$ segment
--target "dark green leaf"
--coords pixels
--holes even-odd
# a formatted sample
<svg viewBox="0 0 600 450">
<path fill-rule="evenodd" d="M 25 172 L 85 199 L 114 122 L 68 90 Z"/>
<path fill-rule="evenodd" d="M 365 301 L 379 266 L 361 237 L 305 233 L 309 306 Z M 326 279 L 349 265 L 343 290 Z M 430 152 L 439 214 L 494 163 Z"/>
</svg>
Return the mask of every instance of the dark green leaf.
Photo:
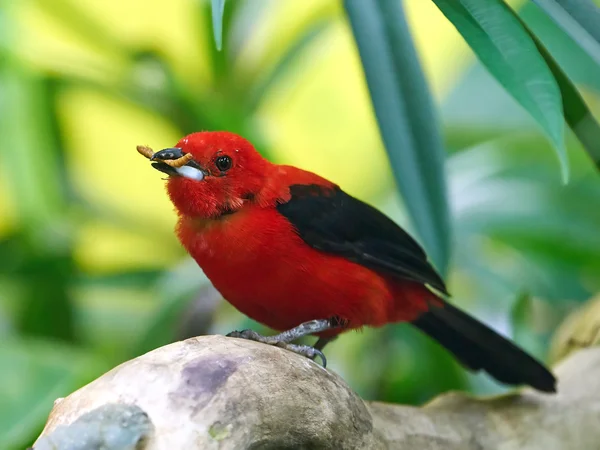
<svg viewBox="0 0 600 450">
<path fill-rule="evenodd" d="M 504 134 L 508 135 L 525 132 L 529 134 L 534 122 L 510 97 L 506 96 L 499 84 L 495 83 L 488 72 L 484 70 L 482 65 L 475 63 L 446 99 L 443 110 L 446 122 L 451 126 L 446 129 L 446 138 L 449 146 L 453 151 L 457 148 L 464 148 Z M 558 81 L 562 96 L 565 119 L 594 162 L 600 160 L 600 137 L 599 126 L 573 84 L 535 37 L 536 45 L 540 44 L 540 51 Z M 554 40 L 552 52 L 560 56 L 562 66 L 570 70 L 570 77 L 594 81 L 594 74 L 600 81 L 600 67 L 595 72 L 591 70 L 595 65 L 584 52 L 575 55 L 571 46 L 563 47 L 561 42 Z M 543 14 L 532 4 L 533 8 L 526 8 L 524 16 L 528 24 L 531 19 L 535 19 L 536 33 L 542 25 L 538 19 Z M 553 23 L 546 19 L 551 28 L 544 31 L 544 42 L 553 31 L 563 34 L 563 38 L 568 39 L 561 30 L 556 28 Z M 570 154 L 571 163 L 586 162 L 585 156 L 577 161 L 573 158 L 579 158 L 579 151 Z M 535 141 L 537 148 L 542 146 L 551 152 L 551 147 Z M 551 38 L 558 39 L 557 35 L 552 33 Z M 522 160 L 522 167 L 528 166 Z M 531 168 L 526 169 L 532 175 Z M 575 67 L 575 62 L 582 63 Z M 480 101 L 485 96 L 485 102 Z M 545 170 L 545 175 L 551 175 Z M 537 12 L 537 16 L 530 13 Z"/>
<path fill-rule="evenodd" d="M 518 9 L 519 15 L 552 55 L 571 80 L 577 85 L 582 85 L 600 92 L 600 67 L 592 57 L 542 10 L 532 2 L 528 2 Z"/>
<path fill-rule="evenodd" d="M 600 65 L 600 9 L 590 0 L 532 0 L 542 9 L 574 40 Z"/>
<path fill-rule="evenodd" d="M 555 78 L 561 93 L 563 101 L 564 118 L 571 129 L 575 134 L 587 152 L 597 168 L 600 170 L 600 126 L 594 117 L 574 85 L 556 62 L 552 56 L 545 48 L 540 41 L 528 28 L 523 21 L 523 25 L 533 40 L 539 51 L 547 63 L 551 71 Z"/>
<path fill-rule="evenodd" d="M 223 25 L 223 19 L 225 3 L 225 0 L 211 0 L 213 33 L 217 50 L 221 51 L 222 47 Z"/>
<path fill-rule="evenodd" d="M 57 135 L 54 99 L 47 81 L 28 69 L 10 53 L 0 66 L 0 77 L 1 113 L 4 118 L 0 123 L 0 140 L 4 143 L 0 148 L 1 169 L 8 182 L 8 192 L 16 200 L 17 212 L 22 232 L 18 237 L 18 246 L 22 261 L 15 271 L 15 277 L 23 277 L 23 296 L 19 299 L 20 313 L 17 323 L 19 330 L 30 335 L 41 335 L 70 340 L 74 339 L 73 309 L 68 286 L 70 275 L 73 270 L 71 227 L 65 219 L 66 204 L 63 157 L 63 149 L 58 147 L 60 140 Z"/>
<path fill-rule="evenodd" d="M 25 335 L 55 338 L 70 341 L 76 340 L 75 322 L 73 301 L 70 289 L 70 275 L 74 270 L 71 255 L 52 255 L 48 258 L 33 259 L 28 262 L 34 266 L 24 274 L 22 278 L 18 279 L 22 284 L 22 295 L 19 302 L 21 309 L 17 324 L 21 333 Z"/>
<path fill-rule="evenodd" d="M 561 165 L 562 176 L 564 181 L 568 179 L 569 167 L 564 142 L 564 126 L 561 94 L 557 82 L 527 31 L 512 10 L 501 0 L 433 0 L 440 10 L 454 25 L 487 68 L 504 87 L 533 117 L 551 140 L 556 151 Z"/>
<path fill-rule="evenodd" d="M 65 138 L 61 128 L 59 106 L 60 84 L 55 76 L 43 76 L 40 80 L 40 107 L 45 112 L 47 136 L 47 147 L 53 151 L 56 164 L 54 168 L 56 177 L 59 183 L 58 189 L 67 203 L 74 198 L 76 194 L 75 188 L 71 182 L 71 178 L 68 173 Z"/>
<path fill-rule="evenodd" d="M 1 168 L 15 198 L 20 199 L 17 203 L 19 216 L 23 223 L 33 226 L 57 219 L 64 206 L 62 187 L 57 174 L 60 170 L 57 154 L 51 146 L 51 130 L 48 123 L 48 109 L 44 99 L 44 86 L 40 78 L 28 70 L 15 59 L 8 57 L 0 67 L 0 93 L 2 100 L 0 108 L 3 119 L 0 123 L 0 135 L 3 143 L 0 149 Z"/>
<path fill-rule="evenodd" d="M 444 153 L 437 120 L 432 102 L 410 35 L 401 4 L 396 0 L 345 0 L 344 3 L 359 51 L 381 134 L 399 187 L 416 230 L 433 262 L 442 273 L 446 272 L 449 260 L 451 235 L 444 169 Z"/>
<path fill-rule="evenodd" d="M 231 86 L 230 79 L 233 74 L 233 66 L 240 50 L 250 39 L 250 34 L 260 19 L 261 13 L 267 10 L 269 5 L 268 1 L 255 2 L 235 1 L 228 2 L 225 9 L 225 0 L 223 2 L 219 24 L 221 44 L 215 45 L 217 37 L 214 21 L 219 5 L 214 6 L 215 2 L 203 1 L 198 3 L 198 29 L 202 33 L 201 38 L 203 46 L 205 46 L 213 75 L 213 87 L 226 86 L 226 93 Z M 235 38 L 237 33 L 241 34 L 236 42 Z M 227 44 L 221 49 L 223 40 Z"/>
<path fill-rule="evenodd" d="M 480 284 L 482 302 L 487 300 L 495 286 L 499 287 L 496 300 L 516 294 L 521 288 L 556 305 L 588 298 L 598 285 L 597 277 L 592 274 L 600 273 L 600 238 L 597 231 L 600 226 L 600 210 L 588 206 L 600 202 L 600 187 L 596 173 L 589 166 L 583 154 L 573 158 L 573 180 L 567 187 L 553 184 L 553 161 L 549 145 L 541 136 L 519 133 L 508 139 L 499 140 L 453 155 L 448 164 L 453 187 L 457 236 L 456 266 L 472 273 L 472 283 Z M 491 271 L 495 279 L 482 277 L 481 270 Z M 570 148 L 570 153 L 578 153 L 576 148 Z"/>
</svg>

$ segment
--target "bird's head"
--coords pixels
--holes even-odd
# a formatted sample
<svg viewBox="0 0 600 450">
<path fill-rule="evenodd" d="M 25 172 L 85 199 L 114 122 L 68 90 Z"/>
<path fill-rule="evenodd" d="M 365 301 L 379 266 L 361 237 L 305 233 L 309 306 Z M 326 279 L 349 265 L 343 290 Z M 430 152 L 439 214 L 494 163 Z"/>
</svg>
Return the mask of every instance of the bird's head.
<svg viewBox="0 0 600 450">
<path fill-rule="evenodd" d="M 249 141 L 235 134 L 227 132 L 197 132 L 184 137 L 172 148 L 168 148 L 154 153 L 151 158 L 153 167 L 169 176 L 167 190 L 171 200 L 180 214 L 191 217 L 206 218 L 215 218 L 237 211 L 257 196 L 263 187 L 271 164 L 258 153 Z"/>
</svg>

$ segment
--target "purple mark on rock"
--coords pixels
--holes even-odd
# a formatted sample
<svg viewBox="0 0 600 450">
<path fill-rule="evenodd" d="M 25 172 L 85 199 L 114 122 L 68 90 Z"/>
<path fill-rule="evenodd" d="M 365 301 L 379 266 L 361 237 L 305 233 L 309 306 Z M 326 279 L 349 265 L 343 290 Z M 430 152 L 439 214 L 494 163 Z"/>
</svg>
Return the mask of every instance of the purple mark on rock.
<svg viewBox="0 0 600 450">
<path fill-rule="evenodd" d="M 189 404 L 194 413 L 203 408 L 227 381 L 231 375 L 237 371 L 238 367 L 248 361 L 248 358 L 230 358 L 214 356 L 208 356 L 195 359 L 187 364 L 183 369 L 181 375 L 181 382 L 176 391 L 171 393 L 170 397 L 173 402 L 181 402 Z"/>
</svg>

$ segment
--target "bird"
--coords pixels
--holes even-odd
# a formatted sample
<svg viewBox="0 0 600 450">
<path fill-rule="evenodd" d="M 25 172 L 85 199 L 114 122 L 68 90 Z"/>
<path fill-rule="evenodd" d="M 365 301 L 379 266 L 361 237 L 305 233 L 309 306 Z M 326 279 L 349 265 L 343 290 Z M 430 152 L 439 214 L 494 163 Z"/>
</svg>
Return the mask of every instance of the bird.
<svg viewBox="0 0 600 450">
<path fill-rule="evenodd" d="M 342 333 L 367 327 L 379 327 L 392 323 L 408 322 L 443 346 L 468 370 L 485 372 L 499 382 L 508 385 L 528 385 L 539 391 L 551 393 L 556 391 L 556 379 L 544 365 L 516 345 L 449 301 L 450 295 L 443 279 L 430 262 L 424 250 L 411 235 L 378 209 L 348 194 L 338 185 L 314 173 L 289 165 L 273 163 L 262 156 L 247 139 L 228 131 L 200 131 L 185 136 L 174 146 L 155 152 L 150 147 L 138 146 L 138 151 L 150 160 L 152 167 L 167 175 L 166 190 L 178 216 L 176 231 L 178 239 L 222 296 L 240 312 L 279 333 L 272 336 L 264 336 L 252 330 L 234 331 L 227 336 L 248 339 L 282 347 L 310 358 L 320 357 L 326 365 L 323 347 Z M 311 334 L 319 338 L 314 346 L 295 344 L 296 339 Z"/>
</svg>

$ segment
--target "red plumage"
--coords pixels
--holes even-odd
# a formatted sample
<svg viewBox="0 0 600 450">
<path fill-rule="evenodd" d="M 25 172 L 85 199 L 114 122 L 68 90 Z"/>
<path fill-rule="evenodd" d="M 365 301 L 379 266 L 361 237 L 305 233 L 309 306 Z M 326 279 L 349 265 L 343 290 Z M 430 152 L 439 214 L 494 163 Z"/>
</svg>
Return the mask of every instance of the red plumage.
<svg viewBox="0 0 600 450">
<path fill-rule="evenodd" d="M 347 321 L 350 328 L 357 328 L 365 325 L 380 326 L 390 322 L 411 321 L 428 308 L 424 299 L 435 298 L 430 291 L 416 283 L 399 281 L 380 275 L 369 269 L 341 257 L 322 253 L 306 245 L 294 231 L 291 224 L 273 208 L 251 207 L 216 222 L 181 217 L 178 228 L 178 236 L 185 247 L 202 268 L 215 287 L 230 303 L 247 316 L 276 330 L 284 330 L 310 320 L 337 316 Z M 338 329 L 325 332 L 330 336 L 342 331 Z"/>
<path fill-rule="evenodd" d="M 320 337 L 330 337 L 349 329 L 406 321 L 411 322 L 445 346 L 468 367 L 475 370 L 484 369 L 501 381 L 514 384 L 527 383 L 541 390 L 553 391 L 555 379 L 542 365 L 487 327 L 443 300 L 444 283 L 431 266 L 421 248 L 408 234 L 377 210 L 344 193 L 340 188 L 322 177 L 294 167 L 274 164 L 266 160 L 243 138 L 227 132 L 204 132 L 188 135 L 176 144 L 176 150 L 194 156 L 190 166 L 202 171 L 201 180 L 184 177 L 162 163 L 155 163 L 156 168 L 171 175 L 167 184 L 168 193 L 179 215 L 177 234 L 181 242 L 224 298 L 245 315 L 276 330 L 286 330 L 313 319 L 341 318 L 347 326 L 322 332 Z"/>
</svg>

